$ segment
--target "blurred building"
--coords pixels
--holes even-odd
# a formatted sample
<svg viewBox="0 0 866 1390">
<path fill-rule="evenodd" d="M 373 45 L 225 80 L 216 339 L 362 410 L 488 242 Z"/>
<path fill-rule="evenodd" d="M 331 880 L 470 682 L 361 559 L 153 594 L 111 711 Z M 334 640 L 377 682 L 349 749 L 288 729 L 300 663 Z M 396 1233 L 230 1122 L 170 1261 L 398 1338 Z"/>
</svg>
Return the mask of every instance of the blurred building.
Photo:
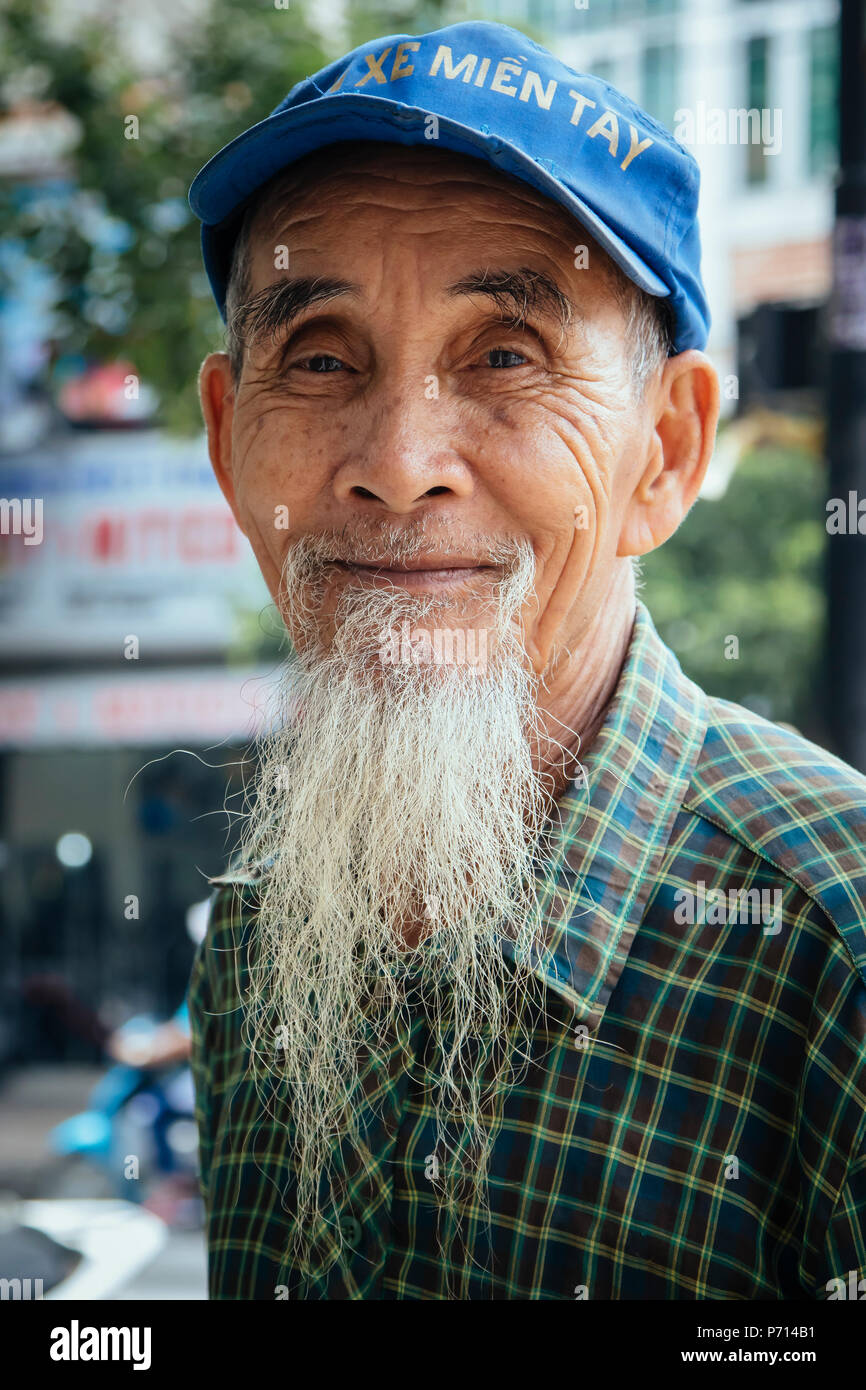
<svg viewBox="0 0 866 1390">
<path fill-rule="evenodd" d="M 239 808 L 243 752 L 259 723 L 257 703 L 268 670 L 243 656 L 248 633 L 269 600 L 248 545 L 237 529 L 213 477 L 202 439 L 178 442 L 153 429 L 66 429 L 54 429 L 36 448 L 0 458 L 0 497 L 41 503 L 40 535 L 13 534 L 4 536 L 0 560 L 0 757 L 4 870 L 2 974 L 7 1055 L 86 1056 L 91 1038 L 85 1008 L 99 1009 L 114 1022 L 133 1010 L 174 1011 L 183 996 L 193 948 L 184 924 L 188 907 L 208 894 L 205 875 L 217 872 L 232 841 L 230 810 Z M 60 976 L 85 1013 L 44 985 Z"/>
<path fill-rule="evenodd" d="M 700 217 L 706 282 L 714 319 L 710 350 L 723 379 L 737 375 L 726 394 L 726 409 L 733 409 L 737 399 L 814 387 L 818 373 L 818 315 L 831 290 L 830 238 L 837 130 L 837 0 L 486 0 L 482 15 L 537 34 L 571 67 L 603 76 L 629 95 L 691 147 L 703 173 Z M 762 127 L 749 112 L 764 113 Z"/>
<path fill-rule="evenodd" d="M 260 615 L 271 603 L 258 569 L 212 474 L 204 438 L 174 440 L 152 425 L 158 403 L 118 345 L 118 360 L 101 364 L 58 355 L 54 337 L 55 289 L 49 253 L 36 262 L 19 242 L 4 243 L 0 317 L 0 858 L 5 886 L 0 904 L 0 1061 L 97 1060 L 105 1028 L 136 1012 L 173 1013 L 184 996 L 194 944 L 186 926 L 188 909 L 208 895 L 207 875 L 220 871 L 233 842 L 231 811 L 240 807 L 244 754 L 258 726 L 257 696 L 262 684 Z M 77 139 L 77 119 L 58 106 L 24 99 L 0 123 L 0 173 L 23 200 L 65 201 L 78 193 L 70 156 Z M 110 250 L 118 222 L 92 207 L 89 235 Z"/>
</svg>

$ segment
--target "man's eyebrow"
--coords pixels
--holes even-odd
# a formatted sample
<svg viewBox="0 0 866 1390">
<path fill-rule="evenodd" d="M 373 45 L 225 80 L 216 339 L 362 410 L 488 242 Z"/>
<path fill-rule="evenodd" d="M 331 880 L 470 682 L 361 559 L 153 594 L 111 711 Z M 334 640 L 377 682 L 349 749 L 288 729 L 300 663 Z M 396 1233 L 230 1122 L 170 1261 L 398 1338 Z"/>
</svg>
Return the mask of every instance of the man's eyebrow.
<svg viewBox="0 0 866 1390">
<path fill-rule="evenodd" d="M 231 328 L 233 334 L 247 349 L 266 335 L 274 338 L 279 331 L 290 328 L 292 324 L 306 309 L 339 296 L 360 294 L 360 287 L 352 282 L 327 277 L 285 278 L 267 286 L 239 305 L 232 315 Z"/>
<path fill-rule="evenodd" d="M 558 324 L 563 335 L 576 316 L 576 306 L 551 277 L 530 267 L 522 267 L 515 270 L 494 270 L 487 268 L 471 273 L 448 287 L 450 294 L 482 294 L 490 297 L 502 314 L 503 320 L 516 329 L 523 328 L 530 316 L 552 317 Z"/>
</svg>

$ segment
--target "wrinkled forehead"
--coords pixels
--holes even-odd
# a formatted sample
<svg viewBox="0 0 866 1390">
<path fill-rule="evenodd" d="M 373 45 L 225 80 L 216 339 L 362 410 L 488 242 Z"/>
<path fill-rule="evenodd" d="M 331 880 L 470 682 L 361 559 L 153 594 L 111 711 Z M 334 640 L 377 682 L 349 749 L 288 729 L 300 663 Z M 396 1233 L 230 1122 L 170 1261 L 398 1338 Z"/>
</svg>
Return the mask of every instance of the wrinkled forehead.
<svg viewBox="0 0 866 1390">
<path fill-rule="evenodd" d="M 352 241 L 352 219 L 367 210 L 380 219 L 384 210 L 392 210 L 395 219 L 414 213 L 429 213 L 433 220 L 447 207 L 451 215 L 451 227 L 466 231 L 476 219 L 485 238 L 474 250 L 489 248 L 490 227 L 502 226 L 502 236 L 493 237 L 501 254 L 519 227 L 521 242 L 532 238 L 566 268 L 571 265 L 578 241 L 586 250 L 600 288 L 613 291 L 618 302 L 622 297 L 622 278 L 604 251 L 566 209 L 523 182 L 492 168 L 485 161 L 447 150 L 410 147 L 368 141 L 341 143 L 319 150 L 279 172 L 259 192 L 249 208 L 243 236 L 252 260 L 269 255 L 276 240 L 291 242 L 292 228 L 316 220 L 316 235 L 325 237 L 329 244 Z"/>
<path fill-rule="evenodd" d="M 385 189 L 389 180 L 400 189 L 401 204 L 420 206 L 434 204 L 443 197 L 443 186 L 459 184 L 458 197 L 465 197 L 467 212 L 485 200 L 504 209 L 519 208 L 521 220 L 552 232 L 561 232 L 566 243 L 578 226 L 567 210 L 523 182 L 492 168 L 486 161 L 447 150 L 366 141 L 341 142 L 307 156 L 275 175 L 260 191 L 251 205 L 251 237 L 269 236 L 296 216 L 304 215 L 327 199 L 338 216 L 341 194 L 348 201 L 356 194 Z"/>
</svg>

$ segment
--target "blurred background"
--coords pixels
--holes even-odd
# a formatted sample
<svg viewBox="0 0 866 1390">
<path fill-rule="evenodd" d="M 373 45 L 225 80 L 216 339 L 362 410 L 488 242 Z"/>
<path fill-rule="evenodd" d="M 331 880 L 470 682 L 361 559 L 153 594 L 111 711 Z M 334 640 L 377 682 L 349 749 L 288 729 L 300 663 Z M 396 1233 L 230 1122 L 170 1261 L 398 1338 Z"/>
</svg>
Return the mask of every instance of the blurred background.
<svg viewBox="0 0 866 1390">
<path fill-rule="evenodd" d="M 245 541 L 236 531 L 207 461 L 195 389 L 199 361 L 222 340 L 185 194 L 195 172 L 225 142 L 270 111 L 294 83 L 363 39 L 400 31 L 418 33 L 465 17 L 504 21 L 546 44 L 573 67 L 607 77 L 686 142 L 715 109 L 768 111 L 782 137 L 774 153 L 759 143 L 693 143 L 702 171 L 701 223 L 705 274 L 714 320 L 709 350 L 722 378 L 724 421 L 703 495 L 677 536 L 644 564 L 643 595 L 663 636 L 698 683 L 857 761 L 860 757 L 828 697 L 826 658 L 829 628 L 827 392 L 834 352 L 866 349 L 859 327 L 846 344 L 830 332 L 834 211 L 840 159 L 840 0 L 489 0 L 476 4 L 277 0 L 5 0 L 0 11 L 0 203 L 5 231 L 0 257 L 0 498 L 44 500 L 42 526 L 9 512 L 0 539 L 0 832 L 0 1277 L 37 1271 L 56 1297 L 203 1298 L 204 1274 L 183 999 L 195 944 L 205 930 L 206 877 L 224 868 L 243 785 L 245 751 L 258 726 L 258 693 L 281 655 L 281 628 Z"/>
</svg>

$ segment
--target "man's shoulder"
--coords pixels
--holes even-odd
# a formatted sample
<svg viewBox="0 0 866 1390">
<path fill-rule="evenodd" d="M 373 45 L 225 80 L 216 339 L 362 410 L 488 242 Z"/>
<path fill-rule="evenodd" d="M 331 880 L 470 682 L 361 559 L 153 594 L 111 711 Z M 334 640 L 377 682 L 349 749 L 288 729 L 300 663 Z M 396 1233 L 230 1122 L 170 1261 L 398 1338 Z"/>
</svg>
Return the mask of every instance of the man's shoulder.
<svg viewBox="0 0 866 1390">
<path fill-rule="evenodd" d="M 737 826 L 753 824 L 762 836 L 769 830 L 789 828 L 803 834 L 810 823 L 831 823 L 835 833 L 826 849 L 831 850 L 851 846 L 862 860 L 866 854 L 866 776 L 785 724 L 776 724 L 743 706 L 721 698 L 707 696 L 707 730 L 689 793 L 690 803 L 698 799 L 709 805 L 715 804 L 733 817 Z"/>
<path fill-rule="evenodd" d="M 208 919 L 205 933 L 197 947 L 192 968 L 188 998 L 193 1007 L 205 999 L 210 1007 L 222 1010 L 235 1009 L 246 975 L 246 963 L 255 898 L 256 877 L 229 868 L 224 874 L 209 879 L 212 890 L 208 903 Z"/>
<path fill-rule="evenodd" d="M 866 971 L 866 776 L 787 726 L 776 724 L 733 702 L 707 696 L 707 730 L 683 806 L 709 820 L 771 864 L 812 898 L 842 933 L 862 973 Z"/>
<path fill-rule="evenodd" d="M 252 910 L 255 904 L 259 876 L 230 868 L 223 874 L 209 880 L 212 889 L 207 936 L 212 948 L 224 950 L 228 942 L 238 947 L 247 936 Z"/>
</svg>

